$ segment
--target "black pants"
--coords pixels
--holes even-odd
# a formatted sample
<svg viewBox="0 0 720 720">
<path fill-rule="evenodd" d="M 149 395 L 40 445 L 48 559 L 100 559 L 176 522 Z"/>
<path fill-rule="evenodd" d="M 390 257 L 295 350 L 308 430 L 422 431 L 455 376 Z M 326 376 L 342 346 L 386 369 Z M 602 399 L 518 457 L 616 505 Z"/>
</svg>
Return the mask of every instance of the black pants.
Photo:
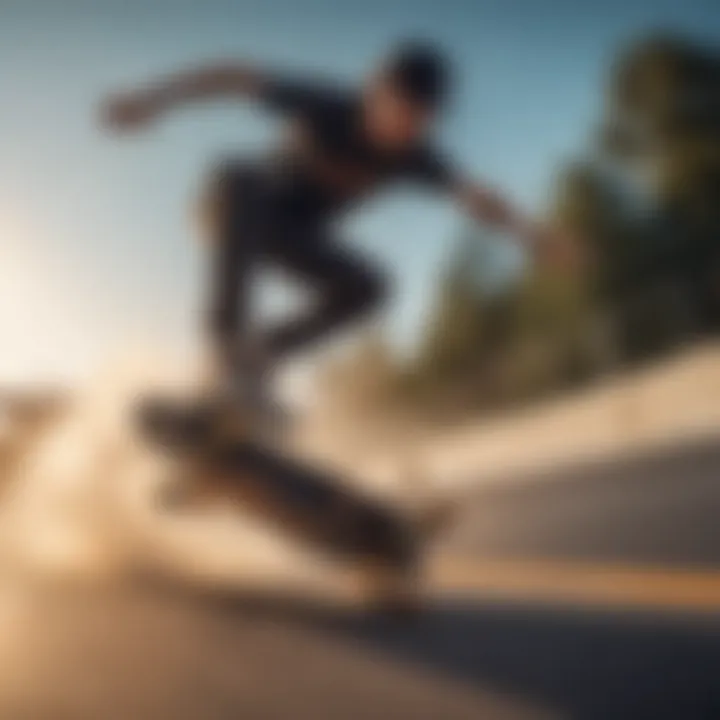
<svg viewBox="0 0 720 720">
<path fill-rule="evenodd" d="M 209 327 L 211 338 L 227 371 L 237 371 L 242 364 L 242 357 L 250 338 L 255 338 L 265 354 L 275 361 L 322 338 L 332 331 L 363 316 L 378 306 L 386 295 L 386 283 L 377 268 L 363 258 L 338 244 L 329 236 L 322 223 L 303 216 L 260 170 L 235 166 L 224 169 L 215 180 L 211 193 L 214 222 L 213 256 L 210 283 Z M 265 263 L 293 274 L 318 297 L 309 312 L 272 327 L 257 330 L 250 296 L 251 280 L 258 267 Z"/>
</svg>

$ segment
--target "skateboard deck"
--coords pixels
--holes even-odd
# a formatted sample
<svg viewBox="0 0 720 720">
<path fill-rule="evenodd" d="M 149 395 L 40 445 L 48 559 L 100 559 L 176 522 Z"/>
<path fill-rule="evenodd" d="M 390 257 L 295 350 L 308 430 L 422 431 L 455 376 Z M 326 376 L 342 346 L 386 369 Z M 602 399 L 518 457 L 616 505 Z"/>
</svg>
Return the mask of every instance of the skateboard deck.
<svg viewBox="0 0 720 720">
<path fill-rule="evenodd" d="M 176 457 L 189 484 L 190 505 L 218 498 L 235 503 L 298 541 L 309 545 L 344 562 L 359 563 L 399 573 L 413 574 L 424 537 L 413 521 L 394 508 L 355 489 L 350 489 L 340 478 L 289 458 L 277 450 L 252 441 L 218 437 L 207 418 L 200 414 L 182 412 L 163 401 L 147 401 L 141 406 L 139 417 L 141 434 L 153 445 Z"/>
</svg>

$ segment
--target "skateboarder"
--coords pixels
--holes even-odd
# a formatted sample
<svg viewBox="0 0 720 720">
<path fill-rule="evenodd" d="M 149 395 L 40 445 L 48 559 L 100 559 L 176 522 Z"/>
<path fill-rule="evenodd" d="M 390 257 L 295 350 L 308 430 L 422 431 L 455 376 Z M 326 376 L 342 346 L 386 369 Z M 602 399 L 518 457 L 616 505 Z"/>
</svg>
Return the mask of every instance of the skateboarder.
<svg viewBox="0 0 720 720">
<path fill-rule="evenodd" d="M 112 97 L 103 108 L 105 124 L 118 131 L 139 130 L 183 105 L 222 98 L 249 99 L 286 120 L 287 132 L 273 152 L 258 160 L 230 161 L 214 174 L 206 203 L 212 223 L 213 257 L 207 325 L 214 353 L 217 389 L 259 412 L 266 405 L 267 374 L 281 359 L 378 308 L 389 290 L 383 270 L 342 245 L 332 232 L 337 220 L 371 194 L 399 181 L 424 185 L 456 201 L 477 221 L 507 229 L 534 249 L 556 247 L 554 235 L 527 218 L 486 185 L 474 181 L 436 149 L 431 134 L 452 93 L 453 79 L 450 66 L 442 52 L 431 43 L 412 41 L 396 46 L 359 88 L 344 87 L 314 78 L 302 78 L 241 62 L 215 64 L 171 76 L 132 92 Z M 250 309 L 249 280 L 262 263 L 274 264 L 303 280 L 318 297 L 309 313 L 258 332 Z"/>
</svg>

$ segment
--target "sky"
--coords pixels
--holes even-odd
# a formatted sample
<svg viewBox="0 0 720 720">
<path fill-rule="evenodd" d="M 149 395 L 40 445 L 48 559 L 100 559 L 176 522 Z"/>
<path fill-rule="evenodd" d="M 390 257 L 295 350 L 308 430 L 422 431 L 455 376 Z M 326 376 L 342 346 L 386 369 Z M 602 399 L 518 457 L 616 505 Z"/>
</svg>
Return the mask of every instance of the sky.
<svg viewBox="0 0 720 720">
<path fill-rule="evenodd" d="M 677 28 L 710 40 L 720 35 L 720 10 L 715 0 L 363 0 L 13 0 L 0 1 L 0 382 L 64 379 L 86 374 L 124 348 L 151 344 L 183 359 L 197 347 L 203 256 L 194 239 L 187 206 L 214 161 L 229 154 L 242 156 L 271 146 L 279 126 L 251 104 L 226 102 L 185 110 L 139 136 L 111 138 L 97 124 L 97 104 L 107 94 L 198 62 L 235 56 L 280 69 L 315 72 L 356 83 L 395 39 L 411 36 L 434 38 L 450 52 L 461 73 L 458 96 L 438 132 L 440 145 L 472 173 L 495 184 L 526 209 L 539 212 L 547 201 L 558 166 L 586 150 L 601 109 L 603 84 L 613 52 L 636 33 L 659 27 Z M 388 328 L 398 348 L 412 345 L 433 294 L 433 281 L 464 221 L 455 210 L 436 199 L 400 191 L 386 195 L 342 224 L 347 243 L 371 253 L 393 270 L 397 279 L 395 298 L 388 310 Z"/>
</svg>

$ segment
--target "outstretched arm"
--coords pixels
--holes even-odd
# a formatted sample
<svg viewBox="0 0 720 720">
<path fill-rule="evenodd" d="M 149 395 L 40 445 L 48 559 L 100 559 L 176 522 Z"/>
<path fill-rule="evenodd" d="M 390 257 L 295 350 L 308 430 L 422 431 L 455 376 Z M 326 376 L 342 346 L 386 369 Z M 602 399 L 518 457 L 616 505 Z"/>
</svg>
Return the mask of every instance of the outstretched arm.
<svg viewBox="0 0 720 720">
<path fill-rule="evenodd" d="M 461 180 L 455 185 L 454 194 L 461 207 L 475 220 L 481 223 L 504 229 L 518 236 L 529 243 L 533 241 L 536 228 L 534 224 L 514 207 L 500 194 L 487 186 L 468 180 Z"/>
<path fill-rule="evenodd" d="M 527 249 L 534 257 L 554 263 L 566 265 L 577 261 L 576 248 L 569 237 L 544 223 L 533 220 L 517 209 L 500 194 L 488 187 L 477 182 L 461 180 L 455 183 L 453 192 L 459 203 L 472 218 L 479 222 L 506 230 L 522 241 Z"/>
<path fill-rule="evenodd" d="M 262 94 L 268 81 L 264 72 L 252 66 L 241 63 L 219 63 L 194 70 L 173 75 L 133 92 L 125 93 L 110 97 L 103 106 L 103 121 L 110 127 L 121 130 L 130 130 L 144 126 L 168 111 L 183 104 L 210 99 L 229 97 L 256 97 Z"/>
</svg>

